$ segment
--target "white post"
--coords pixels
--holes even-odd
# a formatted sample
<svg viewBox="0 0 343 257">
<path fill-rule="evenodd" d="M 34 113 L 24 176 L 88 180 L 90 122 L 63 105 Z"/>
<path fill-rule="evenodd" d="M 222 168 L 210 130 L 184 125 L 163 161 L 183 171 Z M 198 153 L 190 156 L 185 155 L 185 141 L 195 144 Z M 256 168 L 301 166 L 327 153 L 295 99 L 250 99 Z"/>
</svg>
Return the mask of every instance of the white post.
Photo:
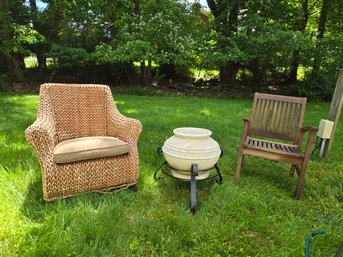
<svg viewBox="0 0 343 257">
<path fill-rule="evenodd" d="M 326 139 L 321 139 L 321 148 L 320 146 L 319 156 L 322 157 L 323 156 L 323 152 L 325 147 Z"/>
</svg>

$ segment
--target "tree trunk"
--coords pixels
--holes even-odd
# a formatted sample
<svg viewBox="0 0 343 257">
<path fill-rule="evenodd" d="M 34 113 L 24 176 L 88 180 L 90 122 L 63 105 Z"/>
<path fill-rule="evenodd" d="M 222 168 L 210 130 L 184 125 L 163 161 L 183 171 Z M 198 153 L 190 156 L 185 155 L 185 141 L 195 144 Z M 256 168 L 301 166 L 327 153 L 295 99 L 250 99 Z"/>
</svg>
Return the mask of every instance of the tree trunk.
<svg viewBox="0 0 343 257">
<path fill-rule="evenodd" d="M 39 71 L 41 72 L 45 70 L 46 70 L 47 66 L 46 62 L 46 58 L 44 54 L 40 52 L 37 52 L 36 55 L 37 55 L 38 67 Z"/>
<path fill-rule="evenodd" d="M 47 69 L 45 53 L 47 49 L 47 45 L 43 43 L 37 43 L 33 50 L 32 51 L 36 54 L 38 63 L 39 74 L 40 73 Z M 39 31 L 37 21 L 37 16 L 38 10 L 36 2 L 36 0 L 29 0 L 31 10 L 32 22 L 34 28 L 38 31 Z"/>
<path fill-rule="evenodd" d="M 225 48 L 227 45 L 225 38 L 232 36 L 233 34 L 237 32 L 237 27 L 240 1 L 235 1 L 228 14 L 228 16 L 224 14 L 227 11 L 225 7 L 221 8 L 220 7 L 215 0 L 207 0 L 208 5 L 211 11 L 215 18 L 217 25 L 217 33 L 221 33 L 224 40 L 219 40 L 218 44 L 219 48 Z M 232 84 L 236 82 L 236 77 L 239 67 L 239 63 L 231 61 L 224 63 L 220 66 L 220 80 L 222 84 Z"/>
<path fill-rule="evenodd" d="M 10 54 L 6 56 L 7 72 L 10 80 L 12 80 L 18 78 L 22 73 L 24 63 L 24 59 L 22 56 L 12 55 L 14 54 Z"/>
<path fill-rule="evenodd" d="M 319 20 L 317 34 L 317 39 L 316 48 L 313 66 L 312 73 L 312 77 L 316 77 L 318 74 L 321 62 L 321 51 L 320 46 L 321 40 L 324 36 L 326 25 L 327 18 L 330 4 L 330 0 L 323 0 L 323 4 L 322 6 L 320 15 Z"/>
<path fill-rule="evenodd" d="M 249 64 L 249 70 L 251 71 L 252 75 L 252 77 L 250 81 L 249 82 L 250 86 L 255 87 L 255 88 L 261 86 L 261 82 L 263 79 L 263 73 L 260 67 L 260 63 L 258 58 L 254 58 L 256 59 L 251 60 Z"/>
<path fill-rule="evenodd" d="M 297 81 L 298 70 L 299 66 L 300 52 L 298 51 L 294 51 L 292 55 L 292 59 L 290 72 L 288 77 L 289 77 L 288 79 L 290 83 L 296 83 Z"/>
<path fill-rule="evenodd" d="M 174 80 L 178 78 L 177 77 L 176 66 L 172 64 L 168 64 L 162 63 L 159 66 L 159 74 L 163 76 L 166 79 L 170 79 Z"/>
<path fill-rule="evenodd" d="M 147 75 L 147 82 L 150 83 L 152 78 L 152 61 L 150 60 L 148 60 Z"/>
<path fill-rule="evenodd" d="M 38 10 L 36 2 L 36 0 L 29 0 L 31 10 L 34 12 L 36 12 Z"/>
<path fill-rule="evenodd" d="M 141 77 L 140 79 L 142 84 L 144 84 L 144 82 L 146 78 L 145 66 L 145 62 L 144 60 L 140 62 L 140 67 L 141 73 L 140 71 Z"/>
<path fill-rule="evenodd" d="M 291 67 L 289 75 L 289 82 L 291 83 L 295 83 L 297 82 L 297 78 L 299 65 L 300 55 L 300 51 L 297 50 L 293 52 L 292 58 Z M 303 0 L 302 7 L 302 18 L 299 27 L 298 31 L 302 33 L 304 33 L 305 32 L 308 21 L 309 15 L 308 0 Z"/>
<path fill-rule="evenodd" d="M 0 53 L 0 74 L 6 74 L 8 73 L 7 56 L 1 52 Z M 3 44 L 3 42 L 9 40 L 9 36 L 7 31 L 8 31 L 7 25 L 6 22 L 3 26 L 2 30 L 3 32 L 4 33 L 0 34 L 0 44 Z M 3 12 L 6 13 L 8 12 L 8 1 L 6 0 L 1 0 L 0 3 L 0 7 Z"/>
<path fill-rule="evenodd" d="M 220 14 L 220 11 L 217 4 L 215 0 L 207 0 L 207 3 L 211 11 L 215 18 L 218 18 Z"/>
<path fill-rule="evenodd" d="M 0 6 L 1 8 L 4 12 L 8 12 L 8 0 L 1 0 L 0 2 Z"/>
<path fill-rule="evenodd" d="M 236 76 L 238 71 L 239 65 L 238 63 L 229 62 L 220 66 L 220 83 L 226 85 L 231 85 L 236 83 Z"/>
<path fill-rule="evenodd" d="M 5 56 L 1 51 L 0 53 L 0 74 L 6 74 L 8 73 L 7 66 L 7 61 Z"/>
<path fill-rule="evenodd" d="M 141 72 L 141 83 L 144 85 L 149 85 L 151 81 L 151 61 L 148 61 L 148 65 L 146 67 L 145 62 L 146 61 L 142 61 L 140 62 Z"/>
<path fill-rule="evenodd" d="M 226 84 L 232 84 L 236 83 L 236 76 L 238 71 L 239 65 L 239 63 L 235 62 L 228 62 L 220 67 L 220 79 L 221 83 Z M 225 37 L 229 37 L 235 33 L 237 32 L 237 27 L 239 8 L 239 1 L 237 1 L 231 9 L 229 13 L 229 16 L 227 20 L 226 18 L 226 23 L 223 23 L 223 34 Z M 226 44 L 222 43 L 220 43 L 220 44 L 222 48 L 226 47 Z"/>
<path fill-rule="evenodd" d="M 23 56 L 13 53 L 9 52 L 7 55 L 3 55 L 1 59 L 2 64 L 0 66 L 3 66 L 3 70 L 8 74 L 8 79 L 12 80 L 16 77 L 20 76 L 23 68 L 24 60 Z M 2 37 L 1 41 L 6 42 L 6 41 L 10 41 L 12 39 L 13 35 L 11 35 L 11 30 L 7 23 L 5 23 L 2 29 L 4 33 L 1 35 Z M 9 10 L 8 0 L 1 0 L 0 2 L 0 6 L 2 10 L 5 14 L 10 15 Z"/>
</svg>

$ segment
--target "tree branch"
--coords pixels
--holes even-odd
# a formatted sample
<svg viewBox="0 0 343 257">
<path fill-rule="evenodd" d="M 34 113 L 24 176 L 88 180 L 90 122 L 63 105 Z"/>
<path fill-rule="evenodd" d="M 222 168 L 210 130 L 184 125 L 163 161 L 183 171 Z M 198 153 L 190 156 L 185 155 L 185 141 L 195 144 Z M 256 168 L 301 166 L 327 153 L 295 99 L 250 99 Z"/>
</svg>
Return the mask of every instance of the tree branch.
<svg viewBox="0 0 343 257">
<path fill-rule="evenodd" d="M 311 11 L 317 4 L 320 0 L 316 0 L 308 9 L 308 13 L 312 12 Z"/>
</svg>

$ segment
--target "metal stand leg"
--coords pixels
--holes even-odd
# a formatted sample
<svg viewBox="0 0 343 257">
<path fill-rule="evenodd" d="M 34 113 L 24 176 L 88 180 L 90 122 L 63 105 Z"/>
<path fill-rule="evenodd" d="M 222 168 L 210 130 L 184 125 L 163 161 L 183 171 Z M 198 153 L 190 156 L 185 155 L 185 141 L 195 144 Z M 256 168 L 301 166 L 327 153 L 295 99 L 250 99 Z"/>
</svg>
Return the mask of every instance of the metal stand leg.
<svg viewBox="0 0 343 257">
<path fill-rule="evenodd" d="M 158 170 L 159 172 L 162 168 L 167 162 L 165 160 L 162 165 L 155 171 L 154 175 L 154 179 L 157 180 L 158 179 L 157 176 Z"/>
<path fill-rule="evenodd" d="M 198 176 L 198 165 L 195 163 L 193 163 L 191 167 L 191 198 L 190 211 L 194 214 L 196 211 L 196 178 L 194 177 Z"/>
<path fill-rule="evenodd" d="M 191 170 L 181 170 L 185 172 L 190 172 L 190 180 L 189 177 L 185 179 L 181 178 L 178 177 L 173 174 L 173 170 L 174 168 L 168 164 L 166 160 L 158 167 L 158 168 L 154 173 L 153 177 L 156 180 L 160 178 L 159 173 L 160 172 L 165 175 L 171 177 L 175 179 L 178 179 L 186 181 L 190 181 L 190 188 L 191 198 L 189 207 L 192 214 L 195 214 L 197 207 L 196 185 L 196 176 L 197 178 L 199 172 L 199 168 L 197 163 L 193 163 L 191 166 Z M 208 170 L 210 172 L 210 170 L 215 169 L 217 173 L 217 174 L 210 176 L 210 173 L 206 178 L 200 179 L 203 180 L 210 180 L 214 183 L 222 184 L 222 177 L 220 169 L 217 163 L 213 167 Z"/>
<path fill-rule="evenodd" d="M 219 166 L 216 164 L 214 166 L 216 170 L 219 177 L 218 181 L 217 179 L 216 181 L 220 186 L 222 183 L 222 177 Z"/>
</svg>

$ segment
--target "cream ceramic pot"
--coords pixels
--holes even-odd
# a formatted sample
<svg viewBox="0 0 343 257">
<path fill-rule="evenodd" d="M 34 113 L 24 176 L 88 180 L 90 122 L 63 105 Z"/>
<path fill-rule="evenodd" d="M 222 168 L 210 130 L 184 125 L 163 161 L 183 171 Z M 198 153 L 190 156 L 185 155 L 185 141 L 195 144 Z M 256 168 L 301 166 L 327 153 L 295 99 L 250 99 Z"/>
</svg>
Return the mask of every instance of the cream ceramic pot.
<svg viewBox="0 0 343 257">
<path fill-rule="evenodd" d="M 201 171 L 207 170 L 213 167 L 217 162 L 220 156 L 221 152 L 220 148 L 218 143 L 210 137 L 212 133 L 210 130 L 200 128 L 186 127 L 178 128 L 173 130 L 174 135 L 166 140 L 162 148 L 163 153 L 166 160 L 174 169 L 182 171 L 190 171 L 192 163 L 198 163 L 198 169 Z"/>
</svg>

